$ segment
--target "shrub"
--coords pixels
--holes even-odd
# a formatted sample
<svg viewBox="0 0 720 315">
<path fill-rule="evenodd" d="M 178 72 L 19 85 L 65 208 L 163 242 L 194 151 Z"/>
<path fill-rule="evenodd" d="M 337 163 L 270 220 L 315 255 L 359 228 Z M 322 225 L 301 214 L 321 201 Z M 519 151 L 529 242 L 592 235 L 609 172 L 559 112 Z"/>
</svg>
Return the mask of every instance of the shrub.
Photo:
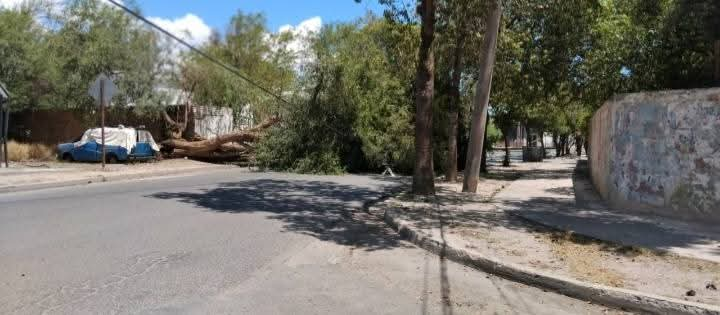
<svg viewBox="0 0 720 315">
<path fill-rule="evenodd" d="M 50 146 L 42 144 L 32 144 L 29 151 L 30 159 L 33 160 L 40 160 L 45 161 L 54 159 L 56 155 L 55 149 Z"/>
<path fill-rule="evenodd" d="M 295 162 L 292 168 L 294 172 L 314 174 L 322 174 L 339 175 L 344 173 L 345 171 L 341 164 L 339 157 L 334 153 L 325 151 L 327 152 L 315 152 Z"/>
<path fill-rule="evenodd" d="M 14 161 L 20 161 L 29 160 L 30 156 L 30 144 L 19 143 L 15 141 L 11 140 L 7 143 L 8 147 L 8 156 L 9 160 Z"/>
<path fill-rule="evenodd" d="M 8 143 L 8 158 L 12 161 L 26 161 L 30 160 L 43 161 L 52 160 L 55 156 L 55 150 L 50 146 L 42 144 L 30 144 L 17 142 L 11 139 Z"/>
<path fill-rule="evenodd" d="M 270 169 L 282 171 L 290 171 L 299 173 L 322 174 L 332 174 L 336 175 L 344 173 L 345 169 L 338 154 L 334 152 L 332 146 L 311 145 L 308 140 L 296 133 L 297 129 L 290 129 L 286 126 L 280 127 L 272 128 L 258 145 L 257 156 L 258 166 L 264 169 Z"/>
</svg>

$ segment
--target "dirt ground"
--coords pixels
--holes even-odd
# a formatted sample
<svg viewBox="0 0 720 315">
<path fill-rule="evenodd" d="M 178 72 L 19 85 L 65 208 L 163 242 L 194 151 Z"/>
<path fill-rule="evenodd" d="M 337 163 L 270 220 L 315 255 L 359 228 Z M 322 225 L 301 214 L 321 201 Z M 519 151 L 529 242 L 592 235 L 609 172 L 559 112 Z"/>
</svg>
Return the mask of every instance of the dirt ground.
<svg viewBox="0 0 720 315">
<path fill-rule="evenodd" d="M 38 162 L 23 162 L 11 163 L 9 168 L 0 168 L 0 188 L 9 187 L 20 187 L 26 185 L 48 184 L 57 182 L 74 181 L 88 179 L 107 178 L 115 176 L 131 177 L 135 176 L 142 177 L 185 172 L 199 170 L 222 168 L 227 166 L 212 164 L 186 159 L 165 159 L 167 160 L 119 164 L 107 164 L 104 171 L 100 163 L 72 163 L 56 161 Z"/>
</svg>

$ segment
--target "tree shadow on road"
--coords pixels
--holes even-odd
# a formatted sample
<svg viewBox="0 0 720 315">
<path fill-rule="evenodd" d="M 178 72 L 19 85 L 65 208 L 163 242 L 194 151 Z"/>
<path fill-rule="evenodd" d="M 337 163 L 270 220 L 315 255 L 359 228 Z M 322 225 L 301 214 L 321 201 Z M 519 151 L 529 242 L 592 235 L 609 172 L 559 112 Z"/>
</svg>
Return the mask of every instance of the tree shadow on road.
<svg viewBox="0 0 720 315">
<path fill-rule="evenodd" d="M 208 211 L 228 213 L 251 213 L 264 212 L 269 214 L 268 218 L 284 222 L 284 230 L 312 236 L 321 240 L 364 249 L 369 251 L 387 249 L 405 246 L 400 237 L 386 227 L 383 223 L 362 210 L 373 201 L 386 196 L 387 192 L 399 188 L 402 180 L 389 179 L 375 176 L 374 180 L 381 180 L 380 184 L 367 186 L 342 184 L 337 182 L 313 180 L 260 179 L 222 183 L 211 189 L 177 192 L 164 192 L 153 194 L 148 197 L 187 203 Z"/>
</svg>

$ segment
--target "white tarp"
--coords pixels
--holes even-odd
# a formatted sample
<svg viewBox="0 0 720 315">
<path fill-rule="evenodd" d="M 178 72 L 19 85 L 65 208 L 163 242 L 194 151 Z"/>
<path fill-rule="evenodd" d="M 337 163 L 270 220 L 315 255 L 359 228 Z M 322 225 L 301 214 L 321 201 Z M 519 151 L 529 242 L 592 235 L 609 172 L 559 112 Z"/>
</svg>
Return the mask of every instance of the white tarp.
<svg viewBox="0 0 720 315">
<path fill-rule="evenodd" d="M 158 152 L 160 151 L 160 148 L 156 143 L 150 132 L 145 130 L 138 130 L 140 131 L 136 131 L 138 136 L 137 135 L 138 142 L 145 142 L 149 143 L 153 151 Z"/>
<path fill-rule="evenodd" d="M 127 149 L 128 153 L 134 148 L 137 142 L 137 131 L 133 128 L 115 128 L 105 127 L 105 144 L 109 146 L 119 146 Z M 80 146 L 88 142 L 93 140 L 98 144 L 102 143 L 102 132 L 101 128 L 94 128 L 92 129 L 88 129 L 83 135 L 81 139 L 75 146 Z M 159 151 L 159 147 L 150 136 L 149 142 L 154 151 Z"/>
</svg>

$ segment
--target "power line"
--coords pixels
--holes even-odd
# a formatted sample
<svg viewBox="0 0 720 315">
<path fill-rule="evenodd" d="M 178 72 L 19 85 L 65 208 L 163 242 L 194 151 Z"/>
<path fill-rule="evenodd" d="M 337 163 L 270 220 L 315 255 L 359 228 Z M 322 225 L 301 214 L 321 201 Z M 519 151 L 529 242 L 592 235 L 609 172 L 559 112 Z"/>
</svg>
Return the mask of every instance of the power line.
<svg viewBox="0 0 720 315">
<path fill-rule="evenodd" d="M 127 13 L 136 18 L 149 25 L 164 34 L 170 37 L 194 52 L 198 54 L 242 79 L 257 88 L 278 100 L 288 105 L 291 105 L 291 103 L 266 88 L 255 82 L 246 76 L 238 69 L 232 66 L 226 64 L 220 61 L 199 49 L 190 44 L 166 30 L 139 14 L 125 6 L 115 0 L 106 0 L 120 8 Z"/>
</svg>

